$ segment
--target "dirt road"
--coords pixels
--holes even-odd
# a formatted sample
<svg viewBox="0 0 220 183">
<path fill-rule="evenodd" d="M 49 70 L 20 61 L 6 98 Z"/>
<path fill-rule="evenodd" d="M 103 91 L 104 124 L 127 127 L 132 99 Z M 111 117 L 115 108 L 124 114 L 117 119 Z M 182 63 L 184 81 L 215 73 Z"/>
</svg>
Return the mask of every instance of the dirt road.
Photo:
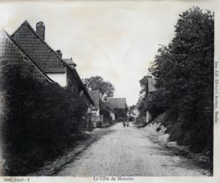
<svg viewBox="0 0 220 183">
<path fill-rule="evenodd" d="M 174 155 L 171 151 L 163 147 L 153 143 L 147 139 L 146 134 L 146 130 L 138 129 L 131 124 L 129 127 L 124 128 L 121 122 L 110 128 L 111 132 L 104 136 L 99 140 L 90 146 L 74 160 L 66 166 L 55 175 L 60 176 L 128 176 L 203 176 L 203 170 L 197 167 L 189 160 L 185 158 L 178 156 Z"/>
</svg>

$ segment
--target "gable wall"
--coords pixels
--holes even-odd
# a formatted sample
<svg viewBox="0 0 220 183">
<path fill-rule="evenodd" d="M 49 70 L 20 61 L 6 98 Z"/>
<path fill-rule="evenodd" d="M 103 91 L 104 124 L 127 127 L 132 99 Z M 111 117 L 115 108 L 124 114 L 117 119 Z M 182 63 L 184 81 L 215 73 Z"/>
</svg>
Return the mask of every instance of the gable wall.
<svg viewBox="0 0 220 183">
<path fill-rule="evenodd" d="M 59 84 L 61 87 L 66 87 L 67 85 L 67 73 L 66 72 L 64 73 L 53 73 L 47 74 L 48 77 Z"/>
</svg>

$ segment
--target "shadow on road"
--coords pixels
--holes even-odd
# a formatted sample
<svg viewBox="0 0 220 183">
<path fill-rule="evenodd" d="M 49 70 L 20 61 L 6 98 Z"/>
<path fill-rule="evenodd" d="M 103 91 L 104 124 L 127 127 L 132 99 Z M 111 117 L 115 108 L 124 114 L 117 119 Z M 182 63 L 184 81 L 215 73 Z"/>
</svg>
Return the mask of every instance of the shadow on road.
<svg viewBox="0 0 220 183">
<path fill-rule="evenodd" d="M 56 173 L 63 169 L 65 166 L 66 165 L 72 162 L 85 150 L 91 145 L 95 142 L 102 138 L 102 137 L 110 134 L 115 131 L 112 127 L 114 126 L 113 124 L 113 126 L 109 128 L 103 128 L 101 129 L 97 128 L 93 130 L 95 131 L 90 132 L 86 132 L 91 136 L 88 139 L 79 141 L 77 146 L 73 148 L 68 149 L 64 155 L 60 157 L 55 161 L 51 162 L 48 162 L 47 165 L 46 165 L 38 170 L 38 171 L 31 174 L 28 176 L 56 176 Z"/>
</svg>

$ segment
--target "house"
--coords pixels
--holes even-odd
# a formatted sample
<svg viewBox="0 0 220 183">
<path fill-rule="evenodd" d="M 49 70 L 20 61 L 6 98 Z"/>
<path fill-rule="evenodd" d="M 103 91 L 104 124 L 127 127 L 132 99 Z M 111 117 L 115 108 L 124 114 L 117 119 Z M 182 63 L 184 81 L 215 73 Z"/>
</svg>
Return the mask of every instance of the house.
<svg viewBox="0 0 220 183">
<path fill-rule="evenodd" d="M 72 59 L 72 58 L 68 59 L 62 59 L 64 62 L 72 68 L 74 69 L 77 65 L 76 64 Z M 60 52 L 62 51 L 58 50 L 57 53 L 59 51 Z M 61 54 L 62 54 L 62 53 L 61 52 Z"/>
<path fill-rule="evenodd" d="M 153 78 L 148 78 L 148 89 L 147 94 L 148 92 L 148 97 L 151 97 L 152 93 L 156 91 L 157 90 L 155 86 L 156 82 L 157 81 Z M 150 122 L 152 119 L 152 117 L 149 111 L 146 111 L 146 123 Z"/>
<path fill-rule="evenodd" d="M 94 115 L 98 116 L 100 115 L 100 101 L 101 95 L 99 91 L 97 90 L 91 91 L 90 89 L 89 93 L 94 102 L 94 105 L 91 109 L 92 114 L 96 114 Z"/>
<path fill-rule="evenodd" d="M 47 76 L 62 86 L 66 86 L 67 85 L 66 78 L 67 77 L 65 64 L 62 60 L 59 54 L 59 51 L 58 53 L 53 50 L 45 41 L 45 26 L 43 22 L 38 22 L 36 25 L 36 33 L 34 30 L 26 20 L 11 36 L 13 40 L 29 58 L 33 60 L 38 67 L 47 74 Z"/>
<path fill-rule="evenodd" d="M 86 106 L 89 107 L 94 104 L 87 90 L 84 86 L 75 68 L 76 64 L 70 59 L 62 59 L 62 53 L 60 50 L 54 51 L 45 41 L 45 27 L 44 23 L 40 21 L 36 25 L 36 32 L 27 21 L 24 21 L 20 26 L 11 36 L 13 40 L 19 47 L 38 67 L 52 80 L 58 83 L 62 87 L 66 88 L 70 88 L 73 92 L 75 97 L 82 97 L 83 101 L 84 101 Z"/>
<path fill-rule="evenodd" d="M 1 31 L 0 34 L 0 43 L 1 41 L 0 48 L 0 60 L 1 70 L 4 69 L 14 68 L 14 66 L 19 66 L 20 72 L 20 74 L 25 76 L 30 75 L 31 75 L 38 80 L 42 82 L 46 82 L 55 84 L 55 82 L 48 77 L 38 66 L 35 62 L 33 62 L 31 58 L 29 58 L 11 38 L 5 31 Z"/>
<path fill-rule="evenodd" d="M 99 90 L 89 90 L 89 93 L 94 102 L 95 105 L 91 108 L 92 118 L 94 122 L 95 123 L 101 121 L 103 125 L 103 123 L 108 123 L 112 124 L 115 120 L 115 111 L 109 102 L 105 100 L 105 99 Z M 87 80 L 85 79 L 83 79 L 84 84 L 87 85 Z"/>
<path fill-rule="evenodd" d="M 107 98 L 107 100 L 109 103 L 113 108 L 114 109 L 128 109 L 128 106 L 126 102 L 126 98 Z"/>
<path fill-rule="evenodd" d="M 93 120 L 95 123 L 99 121 L 105 122 L 109 121 L 111 122 L 115 120 L 115 115 L 114 110 L 108 102 L 103 100 L 102 94 L 97 90 L 90 90 L 89 93 L 94 102 L 95 105 L 91 108 L 92 116 Z M 84 81 L 85 83 L 85 80 Z"/>
<path fill-rule="evenodd" d="M 87 107 L 87 108 L 91 108 L 94 104 L 94 103 L 87 89 L 84 85 L 78 73 L 75 68 L 73 68 L 68 65 L 67 66 L 66 68 L 67 72 L 67 88 L 71 89 L 76 97 L 81 97 Z"/>
<path fill-rule="evenodd" d="M 121 121 L 126 119 L 128 110 L 129 110 L 129 108 L 126 102 L 126 98 L 107 98 L 107 102 L 108 102 L 110 106 L 111 104 L 112 110 L 113 108 L 115 112 L 114 116 L 115 115 L 114 117 L 116 121 Z"/>
<path fill-rule="evenodd" d="M 109 117 L 110 117 L 111 121 L 115 121 L 115 111 L 109 102 L 104 100 L 101 100 L 100 103 L 101 114 L 103 114 L 105 110 L 107 112 Z"/>
<path fill-rule="evenodd" d="M 103 123 L 103 116 L 100 115 L 100 92 L 96 90 L 94 91 L 89 90 L 89 93 L 91 97 L 94 102 L 94 106 L 91 107 L 91 122 L 92 122 L 94 127 L 97 127 L 98 124 L 96 123 L 101 122 L 101 127 Z M 83 80 L 85 86 L 87 87 L 87 83 L 86 80 Z"/>
</svg>

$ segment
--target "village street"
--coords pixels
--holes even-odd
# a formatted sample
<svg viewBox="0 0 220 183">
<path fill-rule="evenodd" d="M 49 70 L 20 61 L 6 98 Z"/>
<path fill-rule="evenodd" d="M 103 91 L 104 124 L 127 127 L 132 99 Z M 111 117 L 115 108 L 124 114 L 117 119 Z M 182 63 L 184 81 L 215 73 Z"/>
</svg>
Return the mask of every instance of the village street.
<svg viewBox="0 0 220 183">
<path fill-rule="evenodd" d="M 195 166 L 192 161 L 187 159 L 183 157 L 177 156 L 167 149 L 166 148 L 152 142 L 147 138 L 146 134 L 147 132 L 144 128 L 140 129 L 137 128 L 131 124 L 129 127 L 123 127 L 122 123 L 119 123 L 109 128 L 111 132 L 101 138 L 90 146 L 83 152 L 79 155 L 71 162 L 62 168 L 55 176 L 202 176 L 204 171 L 200 168 Z"/>
<path fill-rule="evenodd" d="M 0 127 L 0 176 L 56 176 L 93 177 L 93 180 L 102 180 L 97 177 L 114 176 L 213 176 L 216 152 L 215 135 L 214 131 L 218 117 L 217 113 L 213 113 L 218 103 L 217 96 L 218 65 L 215 59 L 215 29 L 214 22 L 217 5 L 199 0 L 195 3 L 178 1 L 163 2 L 133 1 L 126 0 L 122 1 L 91 2 L 83 1 L 69 1 L 64 3 L 56 2 L 52 3 L 42 2 L 21 3 L 13 2 L 0 4 L 0 13 L 3 17 L 0 21 Z M 123 127 L 123 119 L 130 122 L 129 127 Z"/>
</svg>

